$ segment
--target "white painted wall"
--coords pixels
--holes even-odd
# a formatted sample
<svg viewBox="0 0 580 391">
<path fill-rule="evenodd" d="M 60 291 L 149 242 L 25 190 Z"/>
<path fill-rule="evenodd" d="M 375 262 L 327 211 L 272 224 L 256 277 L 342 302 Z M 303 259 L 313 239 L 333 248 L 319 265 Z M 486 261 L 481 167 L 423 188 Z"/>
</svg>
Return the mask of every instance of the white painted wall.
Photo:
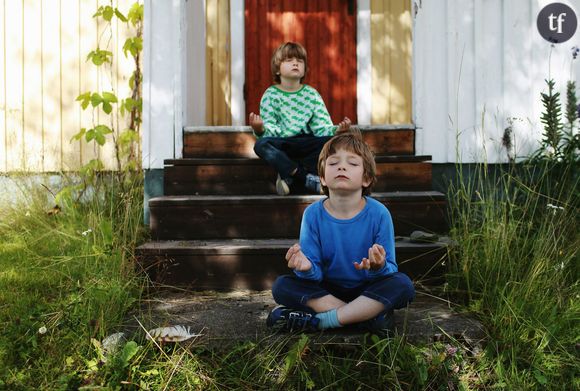
<svg viewBox="0 0 580 391">
<path fill-rule="evenodd" d="M 414 13 L 414 45 L 413 68 L 414 121 L 418 128 L 417 153 L 432 155 L 434 162 L 507 162 L 505 150 L 501 146 L 501 138 L 510 118 L 517 118 L 514 123 L 516 152 L 520 157 L 536 149 L 542 134 L 540 93 L 547 91 L 545 80 L 551 74 L 563 98 L 567 81 L 571 75 L 576 80 L 580 80 L 580 58 L 572 62 L 571 47 L 580 45 L 580 28 L 569 41 L 552 47 L 537 33 L 536 18 L 542 7 L 552 1 L 544 0 L 412 0 Z M 574 8 L 580 18 L 579 2 L 561 1 Z"/>
<path fill-rule="evenodd" d="M 144 7 L 143 101 L 142 146 L 143 155 L 142 162 L 144 169 L 163 168 L 163 160 L 169 158 L 180 158 L 182 149 L 182 133 L 184 114 L 183 92 L 185 88 L 184 66 L 185 60 L 184 40 L 185 36 L 183 27 L 185 3 L 183 0 L 158 1 L 152 0 L 144 0 Z"/>
</svg>

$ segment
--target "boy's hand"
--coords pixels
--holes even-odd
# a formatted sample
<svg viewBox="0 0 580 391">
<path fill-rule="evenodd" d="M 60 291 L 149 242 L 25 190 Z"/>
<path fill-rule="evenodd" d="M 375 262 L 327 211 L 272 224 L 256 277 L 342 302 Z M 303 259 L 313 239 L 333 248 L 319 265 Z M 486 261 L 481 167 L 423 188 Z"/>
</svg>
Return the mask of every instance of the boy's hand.
<svg viewBox="0 0 580 391">
<path fill-rule="evenodd" d="M 378 244 L 374 244 L 368 251 L 368 258 L 363 258 L 360 263 L 354 262 L 355 269 L 360 270 L 369 270 L 369 269 L 374 271 L 379 270 L 384 266 L 386 258 L 386 252 L 384 248 Z"/>
<path fill-rule="evenodd" d="M 264 132 L 263 127 L 263 121 L 260 116 L 251 112 L 249 116 L 249 122 L 255 133 L 260 135 Z"/>
<path fill-rule="evenodd" d="M 346 117 L 336 126 L 338 126 L 336 130 L 335 134 L 337 134 L 345 132 L 349 130 L 351 125 L 351 120 L 347 117 Z"/>
<path fill-rule="evenodd" d="M 312 267 L 311 263 L 301 250 L 299 244 L 294 244 L 287 252 L 286 257 L 285 257 L 288 263 L 288 267 L 297 271 L 309 271 Z"/>
</svg>

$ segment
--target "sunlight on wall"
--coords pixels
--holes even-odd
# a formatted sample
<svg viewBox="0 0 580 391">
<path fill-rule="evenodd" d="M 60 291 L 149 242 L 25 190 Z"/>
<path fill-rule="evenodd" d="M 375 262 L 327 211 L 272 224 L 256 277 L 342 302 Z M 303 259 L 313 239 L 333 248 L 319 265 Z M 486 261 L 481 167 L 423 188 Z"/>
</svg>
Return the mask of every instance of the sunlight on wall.
<svg viewBox="0 0 580 391">
<path fill-rule="evenodd" d="M 93 145 L 70 143 L 71 137 L 83 127 L 90 129 L 101 122 L 119 132 L 125 129 L 125 121 L 115 110 L 111 116 L 89 110 L 83 111 L 75 100 L 78 95 L 88 91 L 113 91 L 119 98 L 129 95 L 128 81 L 133 63 L 123 55 L 122 46 L 129 32 L 124 24 L 117 24 L 114 17 L 111 31 L 105 29 L 104 23 L 98 23 L 92 16 L 100 5 L 110 5 L 102 0 L 65 1 L 61 0 L 1 0 L 0 5 L 0 29 L 3 33 L 3 38 L 0 42 L 0 151 L 0 172 L 50 172 L 74 170 L 96 157 L 101 158 L 108 169 L 115 169 L 113 142 L 109 140 L 100 152 Z M 97 48 L 98 37 L 102 37 L 101 49 L 113 51 L 113 63 L 111 68 L 98 73 L 94 64 L 86 62 L 87 53 Z M 134 0 L 115 0 L 112 5 L 126 14 Z"/>
</svg>

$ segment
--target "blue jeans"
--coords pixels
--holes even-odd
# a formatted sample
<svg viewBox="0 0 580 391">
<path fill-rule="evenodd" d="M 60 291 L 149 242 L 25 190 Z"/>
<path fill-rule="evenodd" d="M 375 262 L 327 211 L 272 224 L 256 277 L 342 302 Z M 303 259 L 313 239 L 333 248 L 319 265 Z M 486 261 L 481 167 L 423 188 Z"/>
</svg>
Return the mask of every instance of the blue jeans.
<svg viewBox="0 0 580 391">
<path fill-rule="evenodd" d="M 361 295 L 380 302 L 386 307 L 382 313 L 406 307 L 415 297 L 415 290 L 412 282 L 407 275 L 397 272 L 385 276 L 381 276 L 357 287 L 348 289 L 326 281 L 313 281 L 300 278 L 295 275 L 287 275 L 279 276 L 273 285 L 272 292 L 274 299 L 277 303 L 293 309 L 314 312 L 306 303 L 311 299 L 319 298 L 330 294 L 347 303 L 352 301 Z"/>
<path fill-rule="evenodd" d="M 254 149 L 255 153 L 273 167 L 280 175 L 284 179 L 288 179 L 292 177 L 292 173 L 300 166 L 308 173 L 316 175 L 318 171 L 317 167 L 319 155 L 324 145 L 331 137 L 329 136 L 319 137 L 312 135 L 299 135 L 292 137 L 263 137 L 258 139 L 255 144 Z"/>
</svg>

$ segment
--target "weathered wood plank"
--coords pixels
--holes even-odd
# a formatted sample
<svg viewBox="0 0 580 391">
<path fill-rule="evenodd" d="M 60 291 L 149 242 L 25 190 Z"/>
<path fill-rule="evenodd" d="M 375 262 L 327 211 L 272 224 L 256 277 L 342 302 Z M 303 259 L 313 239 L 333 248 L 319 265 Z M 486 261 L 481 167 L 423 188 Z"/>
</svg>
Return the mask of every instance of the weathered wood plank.
<svg viewBox="0 0 580 391">
<path fill-rule="evenodd" d="M 154 283 L 197 289 L 251 289 L 258 290 L 270 288 L 272 283 L 277 276 L 289 272 L 284 257 L 288 248 L 298 239 L 285 239 L 271 240 L 245 240 L 183 241 L 149 242 L 136 249 L 139 263 Z M 446 257 L 446 243 L 414 244 L 405 239 L 396 242 L 396 258 L 399 265 L 399 270 L 407 274 L 414 280 L 419 280 L 423 283 L 437 283 L 445 271 L 442 263 Z"/>
<path fill-rule="evenodd" d="M 5 104 L 6 116 L 6 133 L 7 171 L 16 171 L 25 170 L 25 166 L 23 116 L 23 76 L 23 37 L 21 33 L 23 28 L 23 5 L 22 1 L 4 1 L 5 13 L 5 26 L 6 30 L 5 45 L 5 88 L 6 100 Z"/>
<path fill-rule="evenodd" d="M 200 131 L 186 131 L 184 135 L 184 143 L 183 158 L 215 158 L 256 157 L 253 148 L 256 140 L 248 127 L 238 127 L 236 128 L 219 128 Z M 404 128 L 369 129 L 363 129 L 363 136 L 365 140 L 376 154 L 414 155 L 415 151 L 414 140 L 415 133 L 414 129 Z"/>
<path fill-rule="evenodd" d="M 157 239 L 203 239 L 226 238 L 281 238 L 298 236 L 302 213 L 307 206 L 321 198 L 321 196 L 167 196 L 150 199 L 149 203 L 151 216 L 150 225 L 152 236 Z M 373 197 L 388 206 L 393 218 L 396 235 L 406 235 L 417 229 L 441 232 L 447 231 L 445 197 L 439 192 L 408 192 L 374 193 Z"/>
<path fill-rule="evenodd" d="M 274 184 L 276 177 L 275 170 L 259 159 L 182 159 L 180 160 L 166 160 L 166 165 L 164 173 L 164 195 L 213 194 L 276 194 Z M 377 175 L 378 181 L 373 191 L 418 190 L 427 190 L 431 188 L 431 163 L 421 161 L 428 157 L 404 156 L 383 156 L 377 158 Z M 301 190 L 295 188 L 293 192 Z"/>
</svg>

